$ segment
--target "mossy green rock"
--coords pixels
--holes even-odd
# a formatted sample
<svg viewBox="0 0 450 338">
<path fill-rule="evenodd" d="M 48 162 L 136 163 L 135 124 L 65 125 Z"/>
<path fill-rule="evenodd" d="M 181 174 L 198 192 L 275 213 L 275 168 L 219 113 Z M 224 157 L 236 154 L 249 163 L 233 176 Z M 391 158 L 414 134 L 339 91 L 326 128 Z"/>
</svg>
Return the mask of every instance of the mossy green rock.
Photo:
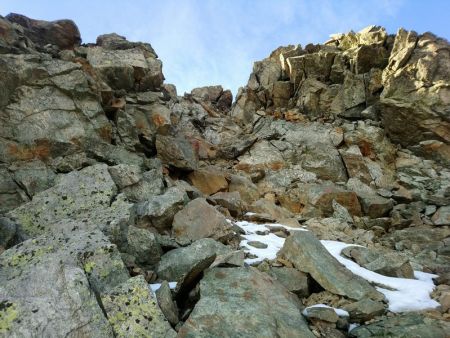
<svg viewBox="0 0 450 338">
<path fill-rule="evenodd" d="M 113 328 L 116 337 L 167 337 L 175 333 L 160 309 L 155 298 L 151 293 L 148 284 L 142 276 L 131 278 L 108 293 L 102 296 L 102 302 L 110 324 Z"/>
</svg>

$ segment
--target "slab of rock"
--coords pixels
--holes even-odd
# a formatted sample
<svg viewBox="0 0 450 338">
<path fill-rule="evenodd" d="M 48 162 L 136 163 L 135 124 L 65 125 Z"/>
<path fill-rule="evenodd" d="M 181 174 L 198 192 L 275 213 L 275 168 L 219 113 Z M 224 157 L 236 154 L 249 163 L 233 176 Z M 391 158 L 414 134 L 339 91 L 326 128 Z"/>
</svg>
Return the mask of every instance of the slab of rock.
<svg viewBox="0 0 450 338">
<path fill-rule="evenodd" d="M 162 254 L 162 250 L 156 238 L 155 234 L 151 233 L 149 230 L 135 227 L 136 226 L 129 226 L 127 236 L 127 253 L 135 257 L 135 262 L 142 265 L 147 265 L 152 266 L 159 262 L 160 258 Z"/>
<path fill-rule="evenodd" d="M 213 336 L 246 337 L 275 337 L 273 336 L 312 338 L 314 336 L 301 315 L 298 300 L 291 294 L 277 281 L 253 268 L 215 268 L 207 272 L 200 283 L 200 289 L 201 299 L 196 305 L 193 311 L 179 332 L 179 337 L 209 337 Z"/>
<path fill-rule="evenodd" d="M 74 171 L 68 174 L 62 175 L 58 178 L 56 185 L 49 189 L 35 195 L 32 201 L 15 209 L 9 213 L 10 217 L 19 223 L 21 231 L 29 237 L 51 232 L 58 227 L 58 222 L 65 219 L 81 220 L 92 229 L 100 229 L 116 243 L 125 241 L 123 229 L 130 223 L 130 212 L 131 204 L 125 201 L 120 195 L 116 197 L 117 193 L 117 188 L 108 171 L 107 164 L 98 164 L 79 171 Z M 116 200 L 112 202 L 115 196 Z"/>
<path fill-rule="evenodd" d="M 115 336 L 119 337 L 142 336 L 146 336 L 151 335 L 157 337 L 165 337 L 172 333 L 173 330 L 159 307 L 155 298 L 151 293 L 148 285 L 143 276 L 138 276 L 129 279 L 101 297 L 101 300 L 109 322 L 113 329 Z"/>
<path fill-rule="evenodd" d="M 413 336 L 424 338 L 443 338 L 448 337 L 448 333 L 450 330 L 450 324 L 446 321 L 430 318 L 423 314 L 411 313 L 383 319 L 370 324 L 357 327 L 349 332 L 349 336 L 355 338 L 366 338 L 380 336 L 402 338 L 415 337 Z"/>
<path fill-rule="evenodd" d="M 273 203 L 273 202 L 266 199 L 259 199 L 249 206 L 248 210 L 253 213 L 268 215 L 271 218 L 276 220 L 290 218 L 294 215 L 288 210 Z"/>
<path fill-rule="evenodd" d="M 384 252 L 366 248 L 364 247 L 348 247 L 343 250 L 342 254 L 356 261 L 360 265 L 367 269 L 381 274 L 387 276 L 403 278 L 414 278 L 414 272 L 408 258 L 395 252 Z"/>
<path fill-rule="evenodd" d="M 171 290 L 168 282 L 164 280 L 159 288 L 155 293 L 160 308 L 164 315 L 170 323 L 171 325 L 175 326 L 179 322 L 178 311 L 176 304 L 173 300 Z"/>
<path fill-rule="evenodd" d="M 344 267 L 334 258 L 311 232 L 305 231 L 299 231 L 293 233 L 286 241 L 283 247 L 277 255 L 281 258 L 289 261 L 299 270 L 308 273 L 325 289 L 333 293 L 351 298 L 357 300 L 367 297 L 377 300 L 384 299 L 384 296 L 380 293 L 368 282 L 362 278 L 355 275 Z"/>
<path fill-rule="evenodd" d="M 101 337 L 113 335 L 111 328 L 96 297 L 112 289 L 129 278 L 128 273 L 115 246 L 110 243 L 100 231 L 81 231 L 76 229 L 83 225 L 78 223 L 64 232 L 57 232 L 26 241 L 4 252 L 0 257 L 0 264 L 2 271 L 0 275 L 0 300 L 1 334 L 8 336 L 47 336 L 71 335 Z"/>
<path fill-rule="evenodd" d="M 171 136 L 157 135 L 156 140 L 156 146 L 158 157 L 161 159 L 163 163 L 173 166 L 179 169 L 188 170 L 196 170 L 198 167 L 198 157 L 193 146 L 185 137 L 179 136 L 175 137 Z"/>
<path fill-rule="evenodd" d="M 136 222 L 138 227 L 148 228 L 153 227 L 162 232 L 170 230 L 173 219 L 176 213 L 183 209 L 188 200 L 188 197 L 185 192 L 177 187 L 170 187 L 164 194 L 157 196 L 153 196 L 146 201 L 136 204 L 134 211 L 136 216 Z"/>
<path fill-rule="evenodd" d="M 178 242 L 186 244 L 202 238 L 212 238 L 218 240 L 226 240 L 231 234 L 231 226 L 223 215 L 213 207 L 207 203 L 205 199 L 201 198 L 197 198 L 186 205 L 184 209 L 178 212 L 174 217 L 172 228 L 172 232 Z"/>
<path fill-rule="evenodd" d="M 228 183 L 226 179 L 226 174 L 212 167 L 207 167 L 209 168 L 204 168 L 191 172 L 188 177 L 192 185 L 198 189 L 203 193 L 207 195 L 211 195 L 217 192 L 226 190 L 228 186 Z"/>
<path fill-rule="evenodd" d="M 172 250 L 163 255 L 159 264 L 156 270 L 159 278 L 169 281 L 176 281 L 189 271 L 194 265 L 213 254 L 219 256 L 227 254 L 232 252 L 232 250 L 223 244 L 210 238 L 204 238 L 195 241 L 189 246 Z"/>
<path fill-rule="evenodd" d="M 281 152 L 268 141 L 264 140 L 254 144 L 252 148 L 247 153 L 243 155 L 238 158 L 239 162 L 236 166 L 236 169 L 248 172 L 254 172 L 263 169 L 267 169 L 278 170 L 286 166 L 286 163 L 282 156 Z"/>
</svg>

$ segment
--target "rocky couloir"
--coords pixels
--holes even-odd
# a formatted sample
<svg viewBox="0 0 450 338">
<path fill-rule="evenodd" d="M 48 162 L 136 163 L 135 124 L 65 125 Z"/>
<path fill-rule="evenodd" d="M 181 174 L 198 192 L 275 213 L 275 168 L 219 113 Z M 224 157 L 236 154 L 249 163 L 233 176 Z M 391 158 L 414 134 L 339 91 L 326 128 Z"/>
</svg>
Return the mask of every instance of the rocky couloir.
<svg viewBox="0 0 450 338">
<path fill-rule="evenodd" d="M 401 29 L 394 36 L 374 25 L 360 31 L 334 35 L 322 45 L 278 47 L 268 58 L 255 63 L 247 85 L 240 89 L 234 102 L 230 91 L 219 86 L 201 87 L 179 97 L 174 85 L 164 83 L 161 61 L 149 43 L 131 42 L 114 33 L 99 36 L 95 44 L 82 44 L 77 26 L 70 20 L 47 22 L 12 13 L 0 19 L 0 336 L 143 337 L 371 337 L 383 334 L 390 337 L 447 337 L 450 325 L 450 43 L 430 33 L 419 34 Z M 340 255 L 368 270 L 393 278 L 415 279 L 415 271 L 436 274 L 430 301 L 438 305 L 412 312 L 392 310 L 377 285 L 347 270 L 319 240 L 332 240 L 358 245 L 344 248 Z M 249 252 L 266 249 L 271 244 L 248 238 L 271 238 L 282 246 L 276 256 L 260 259 Z M 347 310 L 347 317 L 324 307 L 309 307 L 318 303 Z M 155 294 L 148 284 L 163 283 Z M 168 282 L 179 282 L 171 291 Z M 258 229 L 249 233 L 243 225 Z M 350 322 L 360 326 L 349 330 Z"/>
</svg>

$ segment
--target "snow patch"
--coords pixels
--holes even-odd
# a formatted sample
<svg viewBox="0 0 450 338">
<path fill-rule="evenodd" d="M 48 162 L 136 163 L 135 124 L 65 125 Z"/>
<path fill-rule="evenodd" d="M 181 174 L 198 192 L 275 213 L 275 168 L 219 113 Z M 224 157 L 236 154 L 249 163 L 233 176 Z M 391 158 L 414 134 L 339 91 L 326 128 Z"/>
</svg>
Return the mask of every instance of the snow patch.
<svg viewBox="0 0 450 338">
<path fill-rule="evenodd" d="M 363 278 L 372 283 L 377 285 L 377 290 L 384 294 L 389 303 L 389 311 L 394 312 L 419 311 L 438 307 L 439 303 L 430 298 L 430 294 L 435 288 L 432 278 L 437 277 L 437 275 L 416 271 L 414 273 L 416 279 L 411 279 L 391 277 L 385 276 L 366 269 L 349 259 L 345 258 L 339 255 L 344 248 L 355 245 L 334 241 L 322 240 L 321 242 L 332 255 L 342 264 L 353 273 Z"/>
<path fill-rule="evenodd" d="M 157 291 L 161 286 L 161 283 L 157 283 L 153 284 L 149 284 L 149 286 L 151 290 L 153 293 Z M 177 282 L 169 282 L 169 285 L 170 289 L 175 289 L 177 285 Z"/>
</svg>

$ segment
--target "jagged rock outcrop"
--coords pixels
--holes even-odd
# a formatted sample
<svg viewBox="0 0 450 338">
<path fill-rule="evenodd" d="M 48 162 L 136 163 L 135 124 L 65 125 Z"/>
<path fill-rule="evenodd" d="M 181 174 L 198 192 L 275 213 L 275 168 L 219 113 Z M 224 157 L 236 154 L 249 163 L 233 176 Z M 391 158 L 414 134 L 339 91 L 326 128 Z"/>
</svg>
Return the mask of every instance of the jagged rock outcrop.
<svg viewBox="0 0 450 338">
<path fill-rule="evenodd" d="M 449 316 L 450 217 L 449 43 L 429 33 L 419 34 L 401 29 L 393 36 L 377 25 L 355 32 L 334 35 L 325 44 L 279 47 L 267 58 L 255 63 L 247 85 L 239 90 L 234 104 L 231 92 L 219 85 L 197 88 L 179 97 L 174 85 L 164 83 L 162 64 L 150 43 L 132 42 L 114 33 L 98 36 L 96 43 L 82 44 L 77 26 L 70 19 L 47 22 L 13 14 L 0 18 L 0 336 L 128 336 L 179 337 L 215 336 L 364 337 L 382 332 L 397 336 L 416 334 L 443 336 Z M 336 261 L 344 257 L 368 273 L 405 278 L 403 283 L 432 281 L 427 272 L 437 273 L 428 304 L 441 306 L 419 314 L 397 315 L 380 292 L 386 285 L 370 283 Z M 318 239 L 352 243 L 333 257 Z M 345 316 L 329 307 L 313 306 L 321 303 L 349 311 Z M 348 332 L 349 322 L 362 325 Z"/>
</svg>

